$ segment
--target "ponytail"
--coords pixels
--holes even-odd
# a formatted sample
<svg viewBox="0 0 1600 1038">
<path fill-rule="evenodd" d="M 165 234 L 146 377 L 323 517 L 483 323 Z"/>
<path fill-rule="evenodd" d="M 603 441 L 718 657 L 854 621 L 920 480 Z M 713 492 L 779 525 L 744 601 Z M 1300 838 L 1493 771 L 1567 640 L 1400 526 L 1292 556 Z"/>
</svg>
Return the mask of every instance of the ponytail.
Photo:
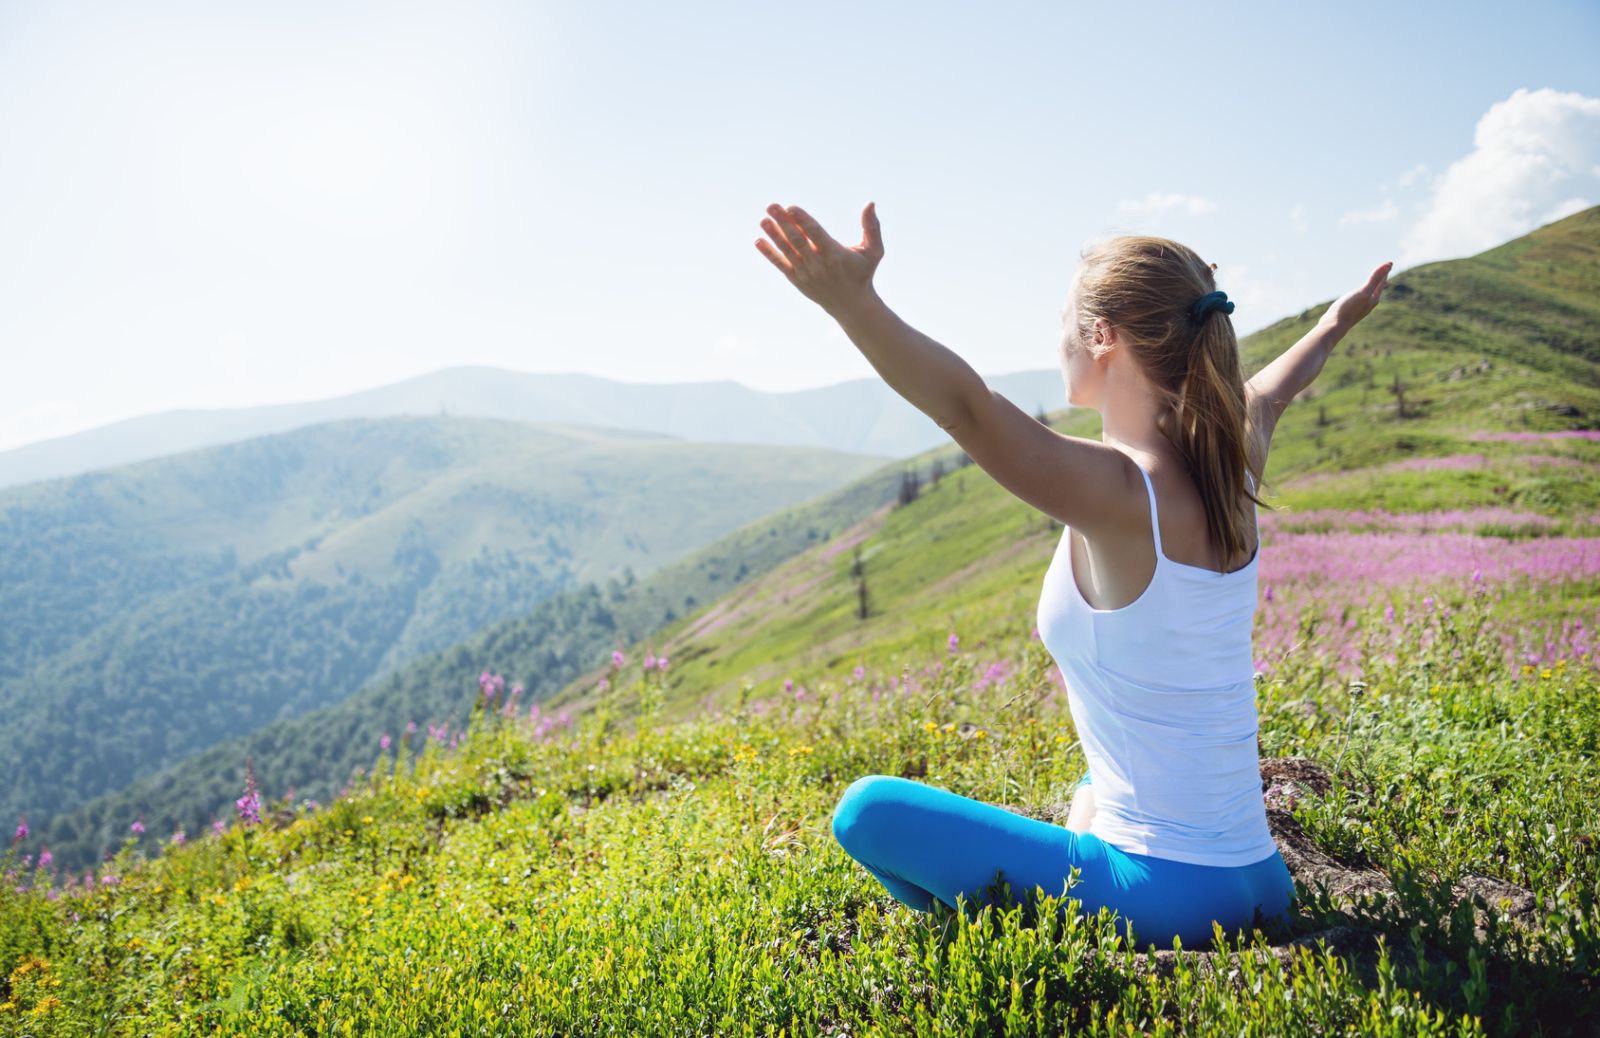
<svg viewBox="0 0 1600 1038">
<path fill-rule="evenodd" d="M 1132 235 L 1111 240 L 1086 252 L 1078 299 L 1078 318 L 1085 326 L 1102 316 L 1125 333 L 1130 352 L 1155 388 L 1162 406 L 1156 425 L 1184 461 L 1198 489 L 1204 509 L 1210 542 L 1219 546 L 1224 573 L 1236 558 L 1245 555 L 1255 523 L 1251 504 L 1264 504 L 1245 482 L 1251 429 L 1237 338 L 1229 315 L 1233 304 L 1195 310 L 1195 303 L 1214 304 L 1216 264 L 1205 264 L 1191 249 L 1169 239 Z M 1250 470 L 1259 488 L 1262 473 Z"/>
</svg>

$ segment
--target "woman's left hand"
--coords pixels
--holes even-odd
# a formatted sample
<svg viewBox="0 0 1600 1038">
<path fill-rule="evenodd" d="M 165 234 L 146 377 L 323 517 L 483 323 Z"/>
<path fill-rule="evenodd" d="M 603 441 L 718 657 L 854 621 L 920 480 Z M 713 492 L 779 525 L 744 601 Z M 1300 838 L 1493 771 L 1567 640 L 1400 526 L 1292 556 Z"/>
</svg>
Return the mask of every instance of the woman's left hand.
<svg viewBox="0 0 1600 1038">
<path fill-rule="evenodd" d="M 864 236 L 860 245 L 847 247 L 834 240 L 810 215 L 798 207 L 768 206 L 769 216 L 761 221 L 761 226 L 772 240 L 756 239 L 756 246 L 789 280 L 799 291 L 831 313 L 836 313 L 872 295 L 872 276 L 884 253 L 880 227 L 875 211 L 875 203 L 869 202 L 862 213 Z"/>
</svg>

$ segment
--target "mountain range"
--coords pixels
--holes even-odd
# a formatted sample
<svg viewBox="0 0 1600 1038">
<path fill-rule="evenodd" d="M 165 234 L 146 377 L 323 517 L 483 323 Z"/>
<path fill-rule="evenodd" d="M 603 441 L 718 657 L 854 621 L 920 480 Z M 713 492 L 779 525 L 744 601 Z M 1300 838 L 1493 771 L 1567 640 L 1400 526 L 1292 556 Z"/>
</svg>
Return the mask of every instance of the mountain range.
<svg viewBox="0 0 1600 1038">
<path fill-rule="evenodd" d="M 903 457 L 949 442 L 943 430 L 878 379 L 859 379 L 816 388 L 776 393 L 757 390 L 732 381 L 661 384 L 627 383 L 585 374 L 518 372 L 483 366 L 459 366 L 332 399 L 232 409 L 178 410 L 133 418 L 0 451 L 0 488 L 70 475 L 346 418 L 445 415 L 573 424 L 655 433 L 694 442 L 807 446 L 877 456 Z M 987 382 L 1033 414 L 1063 406 L 1064 390 L 1059 369 L 1048 369 L 993 376 Z"/>
</svg>

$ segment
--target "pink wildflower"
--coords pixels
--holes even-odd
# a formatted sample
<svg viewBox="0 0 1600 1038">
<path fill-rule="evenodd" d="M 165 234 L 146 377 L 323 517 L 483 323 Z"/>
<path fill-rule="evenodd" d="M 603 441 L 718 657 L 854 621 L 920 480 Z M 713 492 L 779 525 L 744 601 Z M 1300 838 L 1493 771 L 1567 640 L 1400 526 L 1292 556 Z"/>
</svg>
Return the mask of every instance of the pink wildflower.
<svg viewBox="0 0 1600 1038">
<path fill-rule="evenodd" d="M 236 800 L 235 804 L 237 813 L 245 825 L 254 825 L 260 822 L 261 799 L 251 763 L 247 758 L 246 790 L 244 795 Z"/>
</svg>

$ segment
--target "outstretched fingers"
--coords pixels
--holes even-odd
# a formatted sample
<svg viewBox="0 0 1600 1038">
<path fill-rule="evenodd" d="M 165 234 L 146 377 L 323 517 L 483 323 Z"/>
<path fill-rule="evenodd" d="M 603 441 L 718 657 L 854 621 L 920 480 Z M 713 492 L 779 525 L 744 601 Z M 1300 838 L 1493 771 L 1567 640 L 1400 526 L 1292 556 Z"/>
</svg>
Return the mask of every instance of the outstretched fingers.
<svg viewBox="0 0 1600 1038">
<path fill-rule="evenodd" d="M 798 207 L 789 207 L 783 214 L 793 221 L 810 241 L 814 243 L 819 251 L 825 248 L 839 248 L 839 244 L 823 229 L 817 221 L 802 209 Z"/>
<path fill-rule="evenodd" d="M 792 266 L 800 261 L 802 248 L 808 253 L 809 249 L 792 240 L 788 233 L 772 217 L 762 219 L 760 225 L 776 245 L 781 254 Z"/>
<path fill-rule="evenodd" d="M 1387 286 L 1387 276 L 1393 265 L 1393 261 L 1389 261 L 1375 269 L 1369 279 L 1367 286 L 1368 291 L 1373 293 L 1375 297 Z"/>
<path fill-rule="evenodd" d="M 794 215 L 797 210 L 793 207 L 785 208 L 773 203 L 767 208 L 770 215 L 776 222 L 791 244 L 802 256 L 813 255 L 818 251 L 818 243 L 810 239 L 808 229 L 799 222 Z"/>
<path fill-rule="evenodd" d="M 788 277 L 792 279 L 794 275 L 794 269 L 788 261 L 777 253 L 772 244 L 765 239 L 756 239 L 755 244 L 758 250 L 775 266 Z"/>
</svg>

